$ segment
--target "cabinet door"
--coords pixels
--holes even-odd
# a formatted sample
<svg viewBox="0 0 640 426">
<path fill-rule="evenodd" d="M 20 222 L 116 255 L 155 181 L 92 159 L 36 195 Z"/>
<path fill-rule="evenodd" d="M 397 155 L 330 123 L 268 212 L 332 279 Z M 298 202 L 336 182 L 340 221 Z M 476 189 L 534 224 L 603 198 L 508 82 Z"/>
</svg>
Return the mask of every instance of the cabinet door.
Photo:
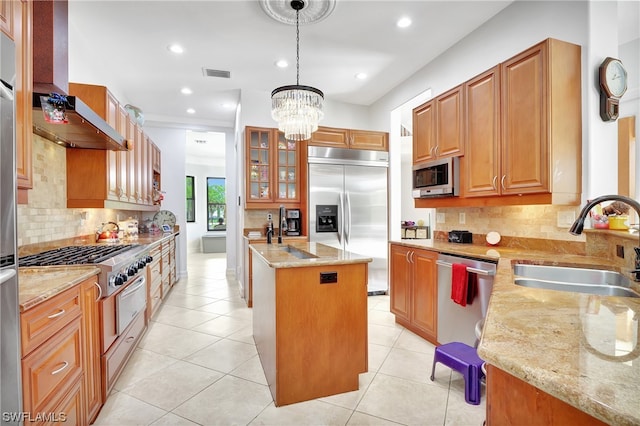
<svg viewBox="0 0 640 426">
<path fill-rule="evenodd" d="M 503 173 L 500 179 L 503 194 L 511 194 L 545 192 L 549 191 L 548 170 L 549 165 L 548 154 L 547 109 L 547 48 L 545 43 L 541 43 L 501 64 L 502 130 L 502 163 Z"/>
<path fill-rule="evenodd" d="M 465 83 L 465 142 L 464 169 L 465 181 L 464 185 L 465 197 L 499 195 L 500 151 L 500 90 L 499 67 L 495 67 Z"/>
<path fill-rule="evenodd" d="M 392 244 L 390 247 L 390 254 L 389 258 L 390 268 L 390 309 L 396 316 L 408 321 L 410 320 L 410 307 L 412 268 L 409 262 L 410 250 L 404 247 Z"/>
<path fill-rule="evenodd" d="M 410 260 L 413 265 L 413 281 L 412 294 L 411 317 L 411 324 L 423 330 L 433 343 L 436 341 L 437 328 L 437 271 L 436 267 L 437 253 L 428 251 L 418 250 L 414 250 L 410 256 Z"/>
<path fill-rule="evenodd" d="M 14 39 L 14 10 L 13 10 L 16 5 L 19 6 L 19 3 L 12 0 L 2 0 L 0 3 L 0 30 L 12 39 Z"/>
<path fill-rule="evenodd" d="M 248 128 L 245 133 L 246 142 L 246 177 L 247 185 L 246 202 L 249 203 L 271 202 L 271 157 L 270 152 L 272 141 L 271 135 L 273 129 L 265 128 Z"/>
<path fill-rule="evenodd" d="M 316 132 L 312 133 L 311 138 L 309 141 L 309 145 L 318 146 L 326 146 L 342 148 L 349 148 L 349 133 L 347 129 L 324 127 L 319 127 Z"/>
<path fill-rule="evenodd" d="M 349 140 L 350 148 L 355 149 L 371 150 L 388 151 L 388 133 L 384 132 L 357 130 L 350 130 L 350 135 Z"/>
<path fill-rule="evenodd" d="M 435 158 L 434 150 L 435 146 L 435 104 L 433 100 L 418 107 L 413 110 L 413 164 L 424 162 Z"/>
<path fill-rule="evenodd" d="M 82 328 L 83 348 L 83 360 L 84 364 L 83 368 L 85 385 L 84 390 L 88 421 L 92 422 L 97 415 L 101 407 L 102 401 L 101 367 L 100 360 L 101 351 L 100 342 L 100 321 L 98 301 L 99 297 L 99 289 L 96 276 L 81 283 L 81 302 L 83 318 Z"/>
<path fill-rule="evenodd" d="M 463 133 L 463 96 L 462 85 L 451 90 L 436 98 L 436 138 L 435 157 L 445 157 L 464 154 Z"/>
<path fill-rule="evenodd" d="M 276 202 L 290 202 L 292 201 L 299 202 L 300 196 L 298 189 L 300 167 L 299 150 L 300 143 L 286 140 L 283 132 L 278 132 L 278 136 L 275 162 L 276 166 L 275 171 L 276 175 L 273 179 L 277 186 L 274 196 Z"/>
</svg>

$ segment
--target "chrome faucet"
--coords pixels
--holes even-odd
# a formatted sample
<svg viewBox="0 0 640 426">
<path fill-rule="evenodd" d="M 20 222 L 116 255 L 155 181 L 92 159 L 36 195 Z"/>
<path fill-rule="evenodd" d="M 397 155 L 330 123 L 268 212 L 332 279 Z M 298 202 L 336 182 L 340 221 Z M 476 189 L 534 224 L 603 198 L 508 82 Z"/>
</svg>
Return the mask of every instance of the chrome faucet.
<svg viewBox="0 0 640 426">
<path fill-rule="evenodd" d="M 633 199 L 625 196 L 617 195 L 604 195 L 591 200 L 584 206 L 579 215 L 568 231 L 573 235 L 579 235 L 582 233 L 585 219 L 590 210 L 599 203 L 606 201 L 620 201 L 628 205 L 634 209 L 640 218 L 640 203 Z M 640 231 L 639 234 L 639 238 L 638 247 L 634 247 L 636 255 L 634 263 L 634 269 L 631 273 L 635 281 L 640 281 Z"/>
<path fill-rule="evenodd" d="M 278 244 L 282 244 L 282 242 L 283 232 L 287 230 L 286 213 L 285 207 L 281 205 L 279 209 L 279 218 L 278 239 Z"/>
</svg>

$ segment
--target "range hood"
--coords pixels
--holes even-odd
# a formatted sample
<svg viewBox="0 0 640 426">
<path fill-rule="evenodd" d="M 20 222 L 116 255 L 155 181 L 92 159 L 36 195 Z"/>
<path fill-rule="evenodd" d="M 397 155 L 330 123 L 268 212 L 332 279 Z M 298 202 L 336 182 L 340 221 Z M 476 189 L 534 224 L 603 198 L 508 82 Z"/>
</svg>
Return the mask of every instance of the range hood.
<svg viewBox="0 0 640 426">
<path fill-rule="evenodd" d="M 45 119 L 41 98 L 53 96 L 57 99 L 64 99 L 68 91 L 68 0 L 57 0 L 53 1 L 33 1 L 33 58 L 38 58 L 33 63 L 33 132 L 65 147 L 106 150 L 126 150 L 124 138 L 100 116 L 75 96 L 67 96 L 64 105 L 64 119 L 56 123 Z"/>
<path fill-rule="evenodd" d="M 69 148 L 77 148 L 107 150 L 127 150 L 125 139 L 103 119 L 90 108 L 80 99 L 74 96 L 65 96 L 64 120 L 57 122 L 52 122 L 46 119 L 43 110 L 43 99 L 46 107 L 50 94 L 33 93 L 33 132 L 54 142 Z"/>
</svg>

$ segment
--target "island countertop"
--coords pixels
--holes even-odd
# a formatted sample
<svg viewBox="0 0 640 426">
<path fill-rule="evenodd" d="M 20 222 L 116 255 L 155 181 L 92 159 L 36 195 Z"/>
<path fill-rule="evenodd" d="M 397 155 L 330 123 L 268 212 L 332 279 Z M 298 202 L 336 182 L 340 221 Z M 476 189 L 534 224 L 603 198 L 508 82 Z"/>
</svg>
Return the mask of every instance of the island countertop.
<svg viewBox="0 0 640 426">
<path fill-rule="evenodd" d="M 290 268 L 316 266 L 349 264 L 360 263 L 367 263 L 372 262 L 372 258 L 342 250 L 319 243 L 311 242 L 289 242 L 285 244 L 270 244 L 262 243 L 252 244 L 249 246 L 253 253 L 263 259 L 267 265 L 273 268 Z M 300 258 L 290 252 L 291 249 L 296 252 L 307 258 Z"/>
<path fill-rule="evenodd" d="M 602 296 L 522 287 L 514 284 L 513 263 L 520 263 L 611 268 L 602 258 L 510 248 L 420 240 L 399 240 L 389 242 L 443 253 L 463 255 L 498 261 L 498 265 L 478 352 L 485 361 L 555 397 L 609 424 L 622 425 L 640 425 L 640 407 L 638 397 L 640 393 L 640 298 Z M 638 282 L 632 286 L 638 290 Z"/>
</svg>

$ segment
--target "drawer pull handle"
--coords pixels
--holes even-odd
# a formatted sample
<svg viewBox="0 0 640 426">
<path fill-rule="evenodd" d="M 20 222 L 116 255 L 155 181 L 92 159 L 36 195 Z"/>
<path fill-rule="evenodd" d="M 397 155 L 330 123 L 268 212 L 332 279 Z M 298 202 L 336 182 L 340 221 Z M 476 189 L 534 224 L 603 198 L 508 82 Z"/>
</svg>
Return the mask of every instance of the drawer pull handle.
<svg viewBox="0 0 640 426">
<path fill-rule="evenodd" d="M 128 343 L 132 342 L 135 338 L 135 336 L 130 336 L 124 340 L 126 341 L 124 342 Z"/>
<path fill-rule="evenodd" d="M 63 361 L 63 365 L 59 368 L 51 372 L 51 375 L 55 375 L 61 372 L 69 366 L 69 363 L 65 361 Z"/>
<path fill-rule="evenodd" d="M 48 316 L 49 319 L 53 319 L 58 317 L 62 315 L 66 312 L 65 309 L 60 309 L 58 313 L 52 314 Z"/>
<path fill-rule="evenodd" d="M 102 287 L 97 283 L 99 282 L 94 282 L 94 284 L 98 289 L 98 295 L 95 301 L 98 302 L 102 297 Z"/>
</svg>

